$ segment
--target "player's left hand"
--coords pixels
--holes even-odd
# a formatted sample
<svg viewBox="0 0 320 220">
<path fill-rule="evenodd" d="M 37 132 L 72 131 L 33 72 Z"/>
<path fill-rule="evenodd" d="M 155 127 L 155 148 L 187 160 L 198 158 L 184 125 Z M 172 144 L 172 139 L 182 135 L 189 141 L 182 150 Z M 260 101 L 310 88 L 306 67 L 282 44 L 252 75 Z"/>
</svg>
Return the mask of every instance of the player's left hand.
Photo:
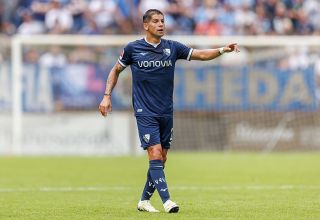
<svg viewBox="0 0 320 220">
<path fill-rule="evenodd" d="M 231 44 L 230 44 L 226 46 L 223 48 L 224 52 L 228 52 L 227 53 L 235 51 L 236 53 L 240 52 L 239 48 L 237 44 L 238 43 L 233 43 Z"/>
</svg>

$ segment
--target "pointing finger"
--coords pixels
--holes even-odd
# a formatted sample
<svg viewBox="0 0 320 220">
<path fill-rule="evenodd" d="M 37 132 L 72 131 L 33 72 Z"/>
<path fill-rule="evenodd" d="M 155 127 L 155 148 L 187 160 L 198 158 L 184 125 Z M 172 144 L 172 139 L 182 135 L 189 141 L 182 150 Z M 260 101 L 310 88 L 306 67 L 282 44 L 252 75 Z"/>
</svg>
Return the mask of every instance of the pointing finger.
<svg viewBox="0 0 320 220">
<path fill-rule="evenodd" d="M 238 46 L 236 44 L 235 46 L 235 52 L 240 52 L 240 50 Z"/>
</svg>

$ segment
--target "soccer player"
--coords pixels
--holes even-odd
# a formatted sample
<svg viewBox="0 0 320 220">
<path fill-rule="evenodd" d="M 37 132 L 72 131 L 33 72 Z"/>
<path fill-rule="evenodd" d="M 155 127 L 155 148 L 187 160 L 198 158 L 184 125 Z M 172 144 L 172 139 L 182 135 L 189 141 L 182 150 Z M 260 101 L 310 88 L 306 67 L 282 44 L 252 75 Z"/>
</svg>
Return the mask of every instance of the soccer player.
<svg viewBox="0 0 320 220">
<path fill-rule="evenodd" d="M 221 48 L 213 49 L 196 49 L 190 48 L 178 42 L 164 39 L 162 39 L 165 33 L 165 27 L 164 16 L 162 12 L 156 9 L 149 9 L 143 16 L 143 25 L 146 35 L 144 38 L 131 42 L 124 48 L 123 52 L 109 74 L 104 95 L 99 107 L 101 114 L 105 116 L 112 111 L 111 93 L 117 82 L 119 74 L 130 64 L 132 75 L 132 97 L 134 110 L 142 148 L 147 151 L 149 160 L 149 168 L 147 174 L 147 179 L 143 190 L 142 195 L 137 207 L 139 211 L 158 212 L 150 203 L 150 199 L 156 188 L 163 203 L 164 210 L 169 213 L 174 213 L 179 211 L 179 206 L 171 200 L 164 172 L 164 166 L 167 159 L 167 153 L 170 147 L 172 141 L 173 123 L 173 98 L 174 76 L 175 63 L 178 59 L 193 60 L 212 60 L 226 53 L 234 51 L 239 52 L 237 44 L 233 43 Z"/>
</svg>

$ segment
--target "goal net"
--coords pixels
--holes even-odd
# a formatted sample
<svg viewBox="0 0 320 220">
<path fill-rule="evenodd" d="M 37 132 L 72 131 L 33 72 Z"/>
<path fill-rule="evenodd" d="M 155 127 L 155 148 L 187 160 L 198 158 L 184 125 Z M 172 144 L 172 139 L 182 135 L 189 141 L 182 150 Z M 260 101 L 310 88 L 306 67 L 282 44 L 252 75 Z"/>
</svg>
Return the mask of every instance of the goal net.
<svg viewBox="0 0 320 220">
<path fill-rule="evenodd" d="M 222 46 L 230 42 L 238 42 L 241 52 L 226 54 L 212 61 L 178 61 L 176 66 L 174 100 L 174 133 L 173 150 L 211 150 L 232 151 L 245 150 L 266 152 L 288 150 L 314 150 L 320 148 L 320 139 L 317 134 L 320 130 L 319 114 L 320 56 L 320 39 L 316 37 L 214 37 L 189 36 L 168 36 L 168 38 L 179 41 L 194 48 L 212 48 Z M 131 72 L 128 67 L 121 75 L 113 94 L 113 112 L 110 117 L 102 118 L 97 110 L 104 90 L 107 74 L 117 60 L 125 44 L 142 36 L 47 36 L 14 37 L 9 48 L 2 50 L 3 57 L 0 69 L 0 109 L 1 113 L 0 142 L 0 154 L 39 154 L 106 155 L 132 154 L 140 152 L 135 122 L 131 108 Z"/>
</svg>

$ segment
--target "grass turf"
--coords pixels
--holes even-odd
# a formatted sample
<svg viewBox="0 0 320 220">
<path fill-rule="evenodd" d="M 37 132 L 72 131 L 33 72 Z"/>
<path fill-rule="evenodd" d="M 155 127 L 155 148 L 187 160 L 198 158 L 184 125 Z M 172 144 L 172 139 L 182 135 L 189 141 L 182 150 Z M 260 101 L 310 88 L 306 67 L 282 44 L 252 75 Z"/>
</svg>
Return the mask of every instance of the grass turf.
<svg viewBox="0 0 320 220">
<path fill-rule="evenodd" d="M 277 153 L 265 155 L 257 154 L 177 153 L 170 152 L 165 170 L 170 192 L 173 200 L 181 206 L 179 214 L 170 214 L 164 213 L 158 194 L 154 195 L 153 204 L 162 213 L 141 213 L 135 209 L 144 184 L 148 162 L 146 157 L 17 157 L 0 157 L 0 219 L 104 219 L 179 219 L 183 220 L 227 219 L 320 219 L 320 153 Z"/>
</svg>

